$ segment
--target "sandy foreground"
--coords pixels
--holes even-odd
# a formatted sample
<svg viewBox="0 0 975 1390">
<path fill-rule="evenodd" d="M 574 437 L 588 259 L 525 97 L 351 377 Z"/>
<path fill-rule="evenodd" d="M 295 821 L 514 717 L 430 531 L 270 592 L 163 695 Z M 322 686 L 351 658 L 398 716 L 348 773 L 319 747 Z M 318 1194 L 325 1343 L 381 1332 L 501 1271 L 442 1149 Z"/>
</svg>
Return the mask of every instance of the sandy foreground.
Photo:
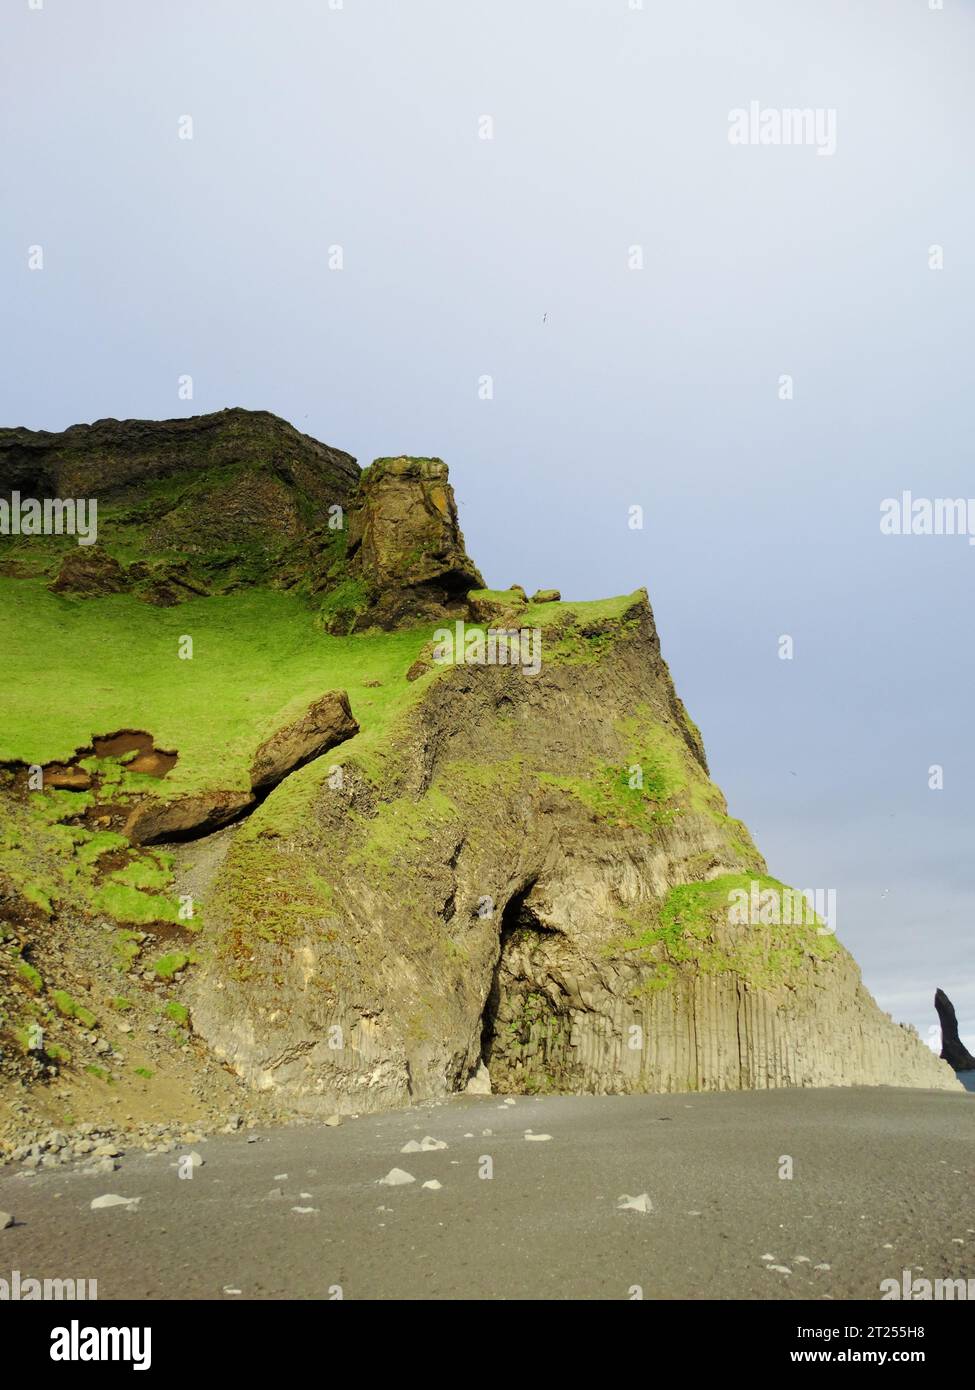
<svg viewBox="0 0 975 1390">
<path fill-rule="evenodd" d="M 123 1156 L 114 1175 L 91 1177 L 69 1169 L 0 1175 L 0 1205 L 18 1224 L 0 1232 L 0 1277 L 97 1279 L 98 1298 L 629 1299 L 880 1299 L 882 1280 L 904 1276 L 975 1279 L 975 1096 L 964 1092 L 860 1088 L 822 1090 L 609 1097 L 471 1098 L 345 1121 L 339 1128 L 304 1125 L 217 1137 L 193 1145 L 205 1162 L 181 1179 L 177 1153 Z M 91 1210 L 91 1200 L 107 1194 L 140 1199 L 136 1205 Z M 380 1182 L 395 1168 L 415 1178 L 396 1186 Z M 447 1146 L 400 1151 L 429 1137 Z"/>
</svg>

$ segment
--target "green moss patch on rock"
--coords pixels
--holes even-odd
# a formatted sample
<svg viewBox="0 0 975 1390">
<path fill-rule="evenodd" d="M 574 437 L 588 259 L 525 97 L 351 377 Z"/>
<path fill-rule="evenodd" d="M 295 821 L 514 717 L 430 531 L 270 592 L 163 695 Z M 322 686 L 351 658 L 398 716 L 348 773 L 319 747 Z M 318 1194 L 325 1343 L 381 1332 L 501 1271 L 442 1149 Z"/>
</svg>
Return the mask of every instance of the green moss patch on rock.
<svg viewBox="0 0 975 1390">
<path fill-rule="evenodd" d="M 38 993 L 42 992 L 44 985 L 40 972 L 27 961 L 21 960 L 17 966 L 17 975 L 26 982 L 31 989 Z"/>
<path fill-rule="evenodd" d="M 62 1016 L 76 1020 L 89 1030 L 95 1028 L 97 1024 L 97 1019 L 94 1013 L 85 1006 L 77 1002 L 70 994 L 63 990 L 57 989 L 51 991 L 51 997 L 56 1008 Z"/>
<path fill-rule="evenodd" d="M 733 973 L 757 987 L 771 987 L 796 981 L 804 968 L 806 957 L 827 961 L 839 948 L 835 938 L 810 909 L 799 922 L 733 922 L 734 894 L 773 891 L 783 902 L 795 897 L 795 890 L 766 874 L 724 874 L 704 882 L 677 885 L 671 888 L 658 911 L 620 913 L 620 917 L 635 933 L 608 948 L 609 953 L 630 951 L 651 964 L 651 971 L 636 993 L 656 990 L 672 982 L 676 971 L 688 967 L 705 974 Z"/>
<path fill-rule="evenodd" d="M 170 981 L 196 959 L 192 953 L 180 952 L 170 952 L 157 959 L 152 965 L 152 969 L 157 979 L 164 981 Z"/>
</svg>

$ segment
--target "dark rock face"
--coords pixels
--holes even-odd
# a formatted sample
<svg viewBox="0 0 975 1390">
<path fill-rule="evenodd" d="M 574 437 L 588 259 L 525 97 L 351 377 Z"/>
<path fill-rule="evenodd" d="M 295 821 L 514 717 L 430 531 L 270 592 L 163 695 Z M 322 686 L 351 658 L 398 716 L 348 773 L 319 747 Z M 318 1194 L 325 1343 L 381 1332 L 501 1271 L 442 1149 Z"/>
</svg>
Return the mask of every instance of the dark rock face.
<svg viewBox="0 0 975 1390">
<path fill-rule="evenodd" d="M 106 501 L 145 484 L 199 472 L 201 465 L 274 473 L 281 481 L 307 492 L 309 500 L 317 501 L 323 512 L 343 492 L 347 498 L 358 482 L 359 470 L 352 456 L 312 439 L 269 412 L 230 408 L 213 414 L 161 421 L 108 419 L 73 426 L 61 433 L 17 428 L 0 429 L 0 474 L 5 486 L 27 495 L 93 496 Z M 239 515 L 248 509 L 243 501 L 237 508 Z"/>
<path fill-rule="evenodd" d="M 341 532 L 334 528 L 336 507 L 346 510 L 361 473 L 352 456 L 317 442 L 268 412 L 228 409 L 214 414 L 166 421 L 102 420 L 58 433 L 0 428 L 0 487 L 23 496 L 97 499 L 100 561 L 73 552 L 60 564 L 63 547 L 53 540 L 46 545 L 46 563 L 58 590 L 83 595 L 126 590 L 166 607 L 198 594 L 219 593 L 251 584 L 294 585 L 305 581 L 330 560 L 329 547 Z M 23 566 L 37 562 L 43 543 L 0 537 L 7 573 L 27 573 Z M 123 568 L 117 561 L 136 554 L 138 561 Z"/>
<path fill-rule="evenodd" d="M 936 992 L 934 1001 L 941 1025 L 942 1043 L 941 1058 L 946 1061 L 957 1071 L 975 1070 L 975 1059 L 962 1042 L 959 1036 L 957 1019 L 954 1007 L 945 993 L 939 988 Z"/>
<path fill-rule="evenodd" d="M 367 606 L 357 625 L 391 627 L 403 621 L 468 616 L 467 595 L 472 589 L 484 588 L 484 581 L 467 554 L 446 466 L 440 459 L 398 457 L 378 459 L 364 473 L 350 513 L 347 553 L 349 575 L 367 586 Z"/>
</svg>

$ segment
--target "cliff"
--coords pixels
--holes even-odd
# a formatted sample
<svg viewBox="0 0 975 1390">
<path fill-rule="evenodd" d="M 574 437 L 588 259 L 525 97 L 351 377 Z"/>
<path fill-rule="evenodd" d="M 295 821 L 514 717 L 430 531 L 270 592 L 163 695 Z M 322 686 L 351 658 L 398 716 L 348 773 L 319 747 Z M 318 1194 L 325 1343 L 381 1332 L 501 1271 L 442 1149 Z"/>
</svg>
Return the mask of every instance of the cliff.
<svg viewBox="0 0 975 1390">
<path fill-rule="evenodd" d="M 949 1067 L 877 1008 L 826 922 L 796 911 L 709 776 L 701 738 L 671 684 L 646 592 L 589 603 L 487 588 L 466 552 L 445 465 L 438 459 L 383 458 L 367 470 L 267 414 L 233 411 L 177 422 L 105 422 L 52 435 L 0 430 L 3 492 L 99 498 L 99 540 L 88 548 L 63 535 L 0 540 L 0 595 L 11 678 L 0 697 L 0 920 L 7 922 L 0 957 L 0 1068 L 47 1087 L 100 1069 L 122 1084 L 125 1057 L 140 1040 L 161 1070 L 173 1061 L 152 1020 L 174 1020 L 171 1047 L 206 1068 L 220 1064 L 290 1108 L 361 1111 L 454 1093 L 487 1069 L 497 1091 L 646 1091 L 840 1084 L 957 1085 Z"/>
</svg>

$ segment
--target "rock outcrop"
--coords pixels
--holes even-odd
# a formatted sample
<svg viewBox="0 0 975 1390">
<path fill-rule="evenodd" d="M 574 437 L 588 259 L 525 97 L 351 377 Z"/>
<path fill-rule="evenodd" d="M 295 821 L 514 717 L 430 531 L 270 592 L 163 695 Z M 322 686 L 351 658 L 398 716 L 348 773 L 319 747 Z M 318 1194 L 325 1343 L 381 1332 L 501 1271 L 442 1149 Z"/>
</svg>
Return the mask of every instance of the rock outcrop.
<svg viewBox="0 0 975 1390">
<path fill-rule="evenodd" d="M 467 555 L 445 463 L 437 458 L 379 458 L 363 474 L 350 511 L 347 556 L 350 580 L 362 586 L 362 607 L 357 626 L 391 627 L 404 622 L 467 616 L 466 596 L 471 590 L 483 588 L 483 579 Z"/>
<path fill-rule="evenodd" d="M 557 614 L 537 679 L 510 668 L 458 666 L 421 675 L 423 698 L 400 727 L 379 781 L 371 759 L 360 763 L 354 739 L 344 746 L 344 787 L 336 791 L 311 769 L 289 782 L 286 820 L 280 820 L 272 793 L 232 846 L 213 892 L 215 953 L 192 986 L 195 1023 L 217 1054 L 259 1089 L 279 1091 L 301 1108 L 358 1111 L 446 1096 L 487 1070 L 496 1091 L 658 1091 L 853 1084 L 952 1086 L 953 1078 L 915 1034 L 882 1014 L 863 986 L 856 965 L 823 925 L 731 924 L 728 896 L 757 884 L 778 891 L 742 824 L 732 819 L 708 776 L 699 737 L 672 687 L 645 594 L 637 594 L 609 617 Z M 309 903 L 318 900 L 322 914 L 308 927 Z"/>
<path fill-rule="evenodd" d="M 936 992 L 934 1000 L 940 1023 L 942 1038 L 942 1047 L 940 1055 L 955 1071 L 975 1071 L 975 1058 L 960 1039 L 957 1019 L 954 1007 L 947 995 L 939 988 Z"/>
<path fill-rule="evenodd" d="M 125 571 L 113 558 L 95 547 L 89 549 L 75 549 L 67 551 L 62 560 L 56 577 L 50 586 L 53 592 L 85 596 L 100 595 L 123 592 L 126 588 Z"/>
<path fill-rule="evenodd" d="M 17 490 L 23 497 L 97 500 L 97 549 L 77 546 L 68 536 L 51 539 L 45 556 L 56 590 L 85 596 L 129 590 L 149 602 L 167 607 L 193 597 L 258 584 L 325 584 L 335 561 L 336 523 L 357 487 L 360 470 L 351 456 L 323 445 L 267 412 L 230 409 L 210 415 L 163 421 L 102 420 L 58 433 L 0 428 L 0 475 L 6 495 Z M 34 537 L 0 537 L 0 558 L 7 575 L 34 574 L 40 549 Z"/>
<path fill-rule="evenodd" d="M 136 845 L 151 845 L 193 838 L 216 831 L 246 813 L 255 803 L 254 794 L 230 790 L 216 790 L 166 801 L 155 797 L 138 801 L 128 813 L 121 828 L 129 840 Z"/>
<path fill-rule="evenodd" d="M 123 832 L 133 844 L 143 845 L 197 838 L 217 830 L 246 814 L 272 789 L 292 773 L 354 735 L 359 727 L 351 712 L 347 692 L 331 690 L 309 706 L 302 716 L 283 727 L 262 743 L 255 753 L 250 770 L 250 792 L 220 789 L 165 801 L 156 795 L 137 801 L 124 820 Z"/>
<path fill-rule="evenodd" d="M 956 1087 L 950 1066 L 878 1009 L 833 931 L 775 879 L 710 778 L 702 740 L 669 678 L 646 591 L 600 602 L 562 602 L 558 590 L 488 589 L 466 552 L 445 464 L 434 458 L 380 458 L 368 469 L 264 413 L 233 410 L 185 421 L 96 423 L 56 434 L 0 430 L 4 483 L 26 495 L 98 498 L 98 545 L 77 547 L 69 536 L 0 538 L 0 572 L 15 683 L 0 738 L 0 1052 L 34 1060 L 25 1073 L 44 1085 L 82 1057 L 98 1072 L 105 1042 L 79 1021 L 115 1009 L 121 969 L 131 995 L 148 992 L 176 1025 L 182 1057 L 190 1038 L 279 1105 L 323 1113 L 366 1111 L 460 1092 L 651 1091 L 860 1084 Z M 27 631 L 59 658 L 35 709 Z M 434 632 L 459 618 L 474 628 L 450 656 Z M 37 1036 L 71 1029 L 76 1045 L 38 1052 Z"/>
<path fill-rule="evenodd" d="M 359 727 L 352 714 L 347 693 L 343 691 L 331 691 L 310 706 L 301 717 L 274 734 L 258 748 L 250 772 L 252 790 L 259 795 L 264 793 L 306 763 L 354 735 Z"/>
<path fill-rule="evenodd" d="M 340 633 L 430 619 L 468 616 L 465 595 L 484 583 L 466 552 L 445 463 L 435 458 L 384 458 L 362 471 L 350 455 L 320 443 L 267 412 L 230 409 L 210 415 L 163 421 L 102 420 L 58 433 L 0 428 L 0 475 L 6 487 L 24 497 L 85 499 L 97 501 L 96 541 L 80 546 L 68 535 L 48 538 L 0 536 L 0 577 L 46 576 L 54 592 L 86 598 L 128 592 L 157 607 L 173 607 L 188 600 L 261 585 L 293 589 L 311 594 L 329 631 Z"/>
</svg>

